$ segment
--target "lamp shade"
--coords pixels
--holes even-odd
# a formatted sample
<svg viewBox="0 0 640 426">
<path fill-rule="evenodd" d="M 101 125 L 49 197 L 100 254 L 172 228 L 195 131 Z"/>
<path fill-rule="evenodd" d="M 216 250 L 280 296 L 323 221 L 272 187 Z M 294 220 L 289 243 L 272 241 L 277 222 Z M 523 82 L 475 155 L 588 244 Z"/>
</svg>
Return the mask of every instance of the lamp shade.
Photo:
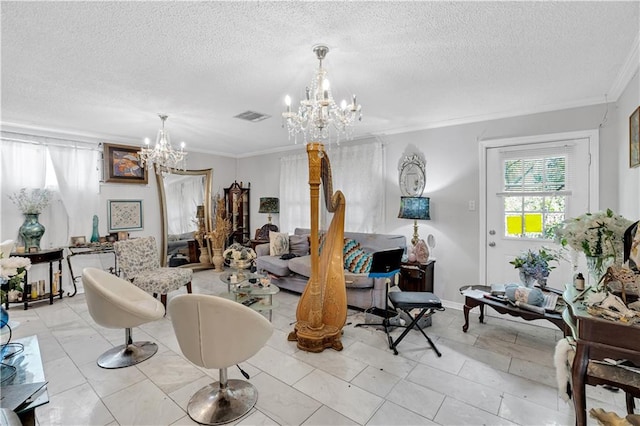
<svg viewBox="0 0 640 426">
<path fill-rule="evenodd" d="M 279 213 L 279 199 L 275 197 L 264 197 L 260 198 L 259 213 Z"/>
<path fill-rule="evenodd" d="M 398 216 L 400 218 L 422 220 L 430 220 L 429 201 L 431 200 L 427 197 L 412 197 L 402 196 L 401 199 L 400 210 Z"/>
</svg>

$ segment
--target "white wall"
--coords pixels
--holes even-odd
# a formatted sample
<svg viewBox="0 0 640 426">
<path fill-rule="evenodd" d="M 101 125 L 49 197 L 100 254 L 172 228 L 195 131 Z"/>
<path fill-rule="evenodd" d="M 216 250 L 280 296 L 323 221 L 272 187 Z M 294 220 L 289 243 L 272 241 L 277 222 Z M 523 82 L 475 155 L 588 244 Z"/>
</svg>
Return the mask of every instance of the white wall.
<svg viewBox="0 0 640 426">
<path fill-rule="evenodd" d="M 609 173 L 616 175 L 616 169 L 619 182 L 618 194 L 619 198 L 619 213 L 631 220 L 635 220 L 640 219 L 640 167 L 629 168 L 629 117 L 640 105 L 640 79 L 638 71 L 627 86 L 617 102 L 612 119 L 612 125 L 616 130 L 615 136 L 618 153 L 618 164 L 616 168 L 610 169 Z"/>
<path fill-rule="evenodd" d="M 400 196 L 398 184 L 398 164 L 404 155 L 417 150 L 426 157 L 426 186 L 424 195 L 431 197 L 431 221 L 419 222 L 419 233 L 422 238 L 434 234 L 436 246 L 431 252 L 436 259 L 435 278 L 435 293 L 443 300 L 459 303 L 463 301 L 458 290 L 462 285 L 478 283 L 479 267 L 479 211 L 468 211 L 469 200 L 478 204 L 479 190 L 478 177 L 479 173 L 478 140 L 563 132 L 598 128 L 606 111 L 606 105 L 593 106 L 469 124 L 385 136 L 380 138 L 385 145 L 386 177 L 385 191 L 386 205 L 386 219 L 379 232 L 404 234 L 409 241 L 413 233 L 413 221 L 397 218 Z M 257 215 L 257 199 L 261 196 L 277 195 L 279 184 L 279 158 L 291 152 L 238 159 L 238 177 L 252 182 L 252 226 L 266 222 L 264 215 Z M 618 179 L 615 173 L 604 173 L 617 167 L 618 160 L 616 132 L 610 119 L 600 132 L 600 161 L 601 165 L 600 200 L 601 208 L 618 209 Z M 296 152 L 303 152 L 304 147 L 296 148 Z"/>
</svg>

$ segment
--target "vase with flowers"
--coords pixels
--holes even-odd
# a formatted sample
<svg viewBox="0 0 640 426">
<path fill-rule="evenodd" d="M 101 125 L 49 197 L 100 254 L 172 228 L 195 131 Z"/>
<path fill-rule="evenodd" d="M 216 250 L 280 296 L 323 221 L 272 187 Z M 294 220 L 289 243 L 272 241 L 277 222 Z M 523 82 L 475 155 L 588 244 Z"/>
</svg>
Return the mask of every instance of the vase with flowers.
<svg viewBox="0 0 640 426">
<path fill-rule="evenodd" d="M 610 209 L 594 213 L 587 213 L 575 218 L 567 219 L 555 228 L 555 240 L 564 247 L 569 247 L 574 250 L 585 254 L 589 271 L 595 282 L 599 283 L 609 267 L 613 264 L 621 265 L 623 260 L 624 238 L 625 231 L 633 222 L 615 213 Z"/>
<path fill-rule="evenodd" d="M 27 270 L 29 270 L 31 266 L 31 262 L 29 258 L 14 256 L 4 258 L 0 258 L 0 298 L 2 303 L 6 303 L 8 295 L 12 292 L 23 292 L 22 283 Z"/>
<path fill-rule="evenodd" d="M 558 255 L 549 249 L 541 248 L 537 252 L 530 250 L 518 256 L 509 263 L 519 270 L 521 282 L 527 287 L 532 287 L 537 280 L 539 286 L 544 288 L 551 270 L 556 267 L 550 265 L 550 262 L 558 260 Z"/>
<path fill-rule="evenodd" d="M 252 248 L 243 246 L 238 243 L 233 243 L 223 252 L 223 256 L 225 260 L 232 268 L 239 269 L 245 269 L 249 268 L 253 265 L 253 261 L 256 257 L 256 253 Z"/>
<path fill-rule="evenodd" d="M 226 213 L 224 199 L 218 195 L 216 202 L 215 226 L 213 230 L 207 233 L 206 237 L 210 241 L 213 254 L 212 262 L 214 266 L 214 271 L 223 271 L 224 258 L 222 252 L 225 243 L 231 231 L 232 225 L 229 219 L 226 218 Z"/>
<path fill-rule="evenodd" d="M 19 234 L 23 239 L 27 252 L 31 247 L 40 248 L 40 241 L 45 232 L 45 228 L 38 220 L 40 214 L 50 203 L 52 196 L 51 190 L 37 188 L 29 190 L 23 188 L 8 197 L 18 207 L 25 217 L 25 221 L 19 229 Z"/>
</svg>

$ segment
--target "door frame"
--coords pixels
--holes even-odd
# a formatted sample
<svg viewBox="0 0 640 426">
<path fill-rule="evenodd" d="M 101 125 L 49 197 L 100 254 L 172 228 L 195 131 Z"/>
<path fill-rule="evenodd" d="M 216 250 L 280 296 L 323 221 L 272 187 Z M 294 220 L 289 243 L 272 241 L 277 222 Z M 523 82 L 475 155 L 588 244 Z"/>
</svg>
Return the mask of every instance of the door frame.
<svg viewBox="0 0 640 426">
<path fill-rule="evenodd" d="M 589 211 L 596 211 L 599 207 L 599 129 L 586 130 L 508 138 L 489 139 L 479 141 L 479 223 L 479 267 L 478 283 L 486 283 L 487 275 L 487 244 L 488 228 L 486 207 L 487 209 L 487 149 L 494 148 L 577 139 L 588 139 L 590 157 L 588 203 Z"/>
</svg>

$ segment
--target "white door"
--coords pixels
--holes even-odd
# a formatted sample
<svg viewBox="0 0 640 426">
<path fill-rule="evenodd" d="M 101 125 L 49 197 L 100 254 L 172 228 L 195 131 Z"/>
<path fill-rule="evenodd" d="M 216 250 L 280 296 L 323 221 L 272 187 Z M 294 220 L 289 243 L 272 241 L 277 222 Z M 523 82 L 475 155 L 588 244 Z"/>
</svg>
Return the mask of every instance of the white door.
<svg viewBox="0 0 640 426">
<path fill-rule="evenodd" d="M 502 140 L 484 143 L 481 154 L 484 159 L 485 194 L 485 224 L 481 241 L 485 255 L 484 282 L 489 284 L 519 282 L 519 271 L 509 262 L 528 249 L 535 250 L 543 247 L 553 249 L 560 248 L 553 241 L 552 227 L 566 218 L 574 217 L 591 210 L 591 206 L 597 205 L 597 165 L 592 151 L 597 152 L 597 131 Z M 567 261 L 552 262 L 553 268 L 547 282 L 552 287 L 561 289 L 572 280 L 575 264 L 577 269 L 586 272 L 586 266 L 567 252 Z"/>
</svg>

